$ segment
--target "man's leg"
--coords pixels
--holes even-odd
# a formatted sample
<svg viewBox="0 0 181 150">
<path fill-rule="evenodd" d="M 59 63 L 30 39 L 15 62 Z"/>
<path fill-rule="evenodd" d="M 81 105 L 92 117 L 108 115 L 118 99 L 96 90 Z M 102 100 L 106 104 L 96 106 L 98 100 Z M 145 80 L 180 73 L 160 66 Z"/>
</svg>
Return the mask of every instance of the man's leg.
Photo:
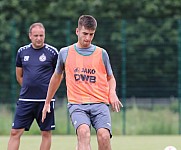
<svg viewBox="0 0 181 150">
<path fill-rule="evenodd" d="M 75 149 L 80 150 L 91 150 L 90 141 L 90 129 L 88 125 L 84 124 L 83 124 L 79 126 L 77 130 L 77 139 L 78 141 L 77 148 Z"/>
<path fill-rule="evenodd" d="M 110 134 L 109 130 L 104 128 L 100 128 L 99 130 L 98 128 L 97 134 L 98 146 L 98 150 L 111 150 L 110 138 Z"/>
<path fill-rule="evenodd" d="M 19 148 L 20 142 L 20 138 L 24 131 L 24 129 L 11 129 L 10 138 L 8 144 L 8 150 L 18 150 Z"/>
<path fill-rule="evenodd" d="M 40 150 L 50 150 L 51 144 L 51 134 L 52 136 L 51 131 L 41 131 L 42 139 L 40 147 Z"/>
</svg>

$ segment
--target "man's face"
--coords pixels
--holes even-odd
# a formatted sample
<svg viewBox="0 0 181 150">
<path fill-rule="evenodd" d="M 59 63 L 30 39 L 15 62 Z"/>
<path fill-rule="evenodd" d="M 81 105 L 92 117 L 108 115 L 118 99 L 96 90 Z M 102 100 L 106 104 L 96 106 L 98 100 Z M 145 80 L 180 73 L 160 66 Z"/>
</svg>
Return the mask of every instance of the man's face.
<svg viewBox="0 0 181 150">
<path fill-rule="evenodd" d="M 32 42 L 33 48 L 38 49 L 44 46 L 45 35 L 45 31 L 42 27 L 36 26 L 35 27 L 34 26 L 29 34 L 29 37 L 31 41 Z"/>
<path fill-rule="evenodd" d="M 84 25 L 81 29 L 78 28 L 76 29 L 76 33 L 78 37 L 78 47 L 81 48 L 88 48 L 90 45 L 94 37 L 95 31 L 96 30 L 93 30 L 85 29 Z"/>
</svg>

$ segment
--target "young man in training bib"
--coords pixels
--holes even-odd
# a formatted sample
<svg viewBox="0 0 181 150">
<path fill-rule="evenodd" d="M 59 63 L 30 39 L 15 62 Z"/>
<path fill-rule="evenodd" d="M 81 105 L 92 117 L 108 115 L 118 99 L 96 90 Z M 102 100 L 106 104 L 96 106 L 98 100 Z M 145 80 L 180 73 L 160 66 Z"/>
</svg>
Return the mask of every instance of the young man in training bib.
<svg viewBox="0 0 181 150">
<path fill-rule="evenodd" d="M 56 69 L 50 81 L 46 100 L 42 114 L 42 122 L 46 117 L 47 113 L 51 112 L 50 109 L 50 102 L 53 96 L 57 90 L 62 80 L 64 71 L 66 76 L 67 93 L 68 101 L 68 108 L 73 125 L 76 131 L 77 137 L 77 150 L 91 150 L 90 142 L 90 138 L 91 134 L 90 130 L 91 124 L 95 129 L 97 134 L 98 148 L 100 150 L 111 150 L 110 138 L 112 137 L 111 126 L 111 120 L 109 108 L 109 104 L 111 104 L 114 111 L 119 112 L 122 105 L 118 98 L 116 94 L 116 83 L 111 67 L 108 55 L 104 49 L 92 44 L 91 43 L 94 37 L 97 25 L 97 22 L 95 18 L 89 15 L 81 15 L 78 21 L 78 26 L 76 29 L 76 34 L 78 38 L 78 42 L 74 44 L 67 47 L 61 49 L 59 53 Z"/>
</svg>

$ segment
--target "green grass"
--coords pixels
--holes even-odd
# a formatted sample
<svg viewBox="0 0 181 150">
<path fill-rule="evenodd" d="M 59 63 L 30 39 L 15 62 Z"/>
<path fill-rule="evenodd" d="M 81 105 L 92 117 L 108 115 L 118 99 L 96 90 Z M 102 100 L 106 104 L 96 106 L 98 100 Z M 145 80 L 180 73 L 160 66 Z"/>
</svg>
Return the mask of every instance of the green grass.
<svg viewBox="0 0 181 150">
<path fill-rule="evenodd" d="M 178 133 L 179 119 L 178 112 L 170 110 L 170 107 L 156 107 L 152 109 L 142 109 L 135 106 L 126 110 L 126 136 L 122 135 L 123 116 L 123 112 L 115 113 L 111 113 L 112 119 L 113 137 L 111 140 L 112 146 L 112 150 L 164 150 L 165 147 L 169 145 L 176 146 L 177 150 L 181 150 L 181 136 L 177 135 Z M 55 112 L 56 118 L 56 129 L 53 133 L 52 140 L 52 146 L 51 150 L 74 150 L 76 143 L 76 138 L 74 130 L 71 124 L 68 119 L 66 106 L 61 107 L 57 107 Z M 0 150 L 6 150 L 8 142 L 11 126 L 13 115 L 10 110 L 10 106 L 2 105 L 0 107 Z M 25 132 L 21 139 L 20 150 L 38 150 L 41 139 L 40 132 L 35 120 L 29 132 Z M 97 150 L 97 142 L 94 129 L 92 132 L 92 137 L 91 142 L 92 150 Z M 67 132 L 70 132 L 71 135 L 67 136 Z"/>
<path fill-rule="evenodd" d="M 142 135 L 149 134 L 147 135 L 154 134 L 156 135 L 161 134 L 178 134 L 179 124 L 179 118 L 178 113 L 173 112 L 167 107 L 161 107 L 155 110 L 143 109 L 139 109 L 141 108 L 134 107 L 134 108 L 127 111 L 127 120 L 126 122 L 127 134 L 133 135 L 137 134 Z"/>
<path fill-rule="evenodd" d="M 174 146 L 179 150 L 181 149 L 181 136 L 173 136 L 165 135 L 163 136 L 113 136 L 112 140 L 111 138 L 112 150 L 163 150 L 166 146 L 170 145 Z M 51 150 L 73 150 L 75 149 L 76 141 L 76 136 L 57 135 L 53 135 L 52 140 L 52 145 Z M 38 150 L 41 139 L 41 137 L 39 136 L 33 136 L 23 135 L 21 139 L 21 141 L 20 150 Z M 6 150 L 7 148 L 8 141 L 9 137 L 7 136 L 0 136 L 0 140 L 1 150 Z M 97 150 L 97 144 L 96 137 L 92 135 L 91 142 L 92 150 Z"/>
<path fill-rule="evenodd" d="M 128 135 L 175 135 L 179 133 L 179 116 L 178 112 L 173 111 L 168 107 L 163 107 L 157 106 L 152 109 L 147 109 L 139 108 L 136 106 L 133 107 L 126 110 L 126 112 L 125 128 L 127 136 Z M 61 107 L 56 105 L 55 115 L 56 123 L 56 130 L 53 131 L 53 134 L 58 135 L 64 135 L 68 134 L 75 135 L 75 132 L 69 118 L 66 107 L 66 103 Z M 1 105 L 0 108 L 0 135 L 9 135 L 10 129 L 11 129 L 12 119 L 14 114 L 10 111 L 10 107 L 5 105 Z M 112 121 L 112 125 L 113 135 L 122 135 L 123 133 L 123 113 L 122 111 L 118 113 L 112 112 L 111 111 Z M 25 132 L 25 135 L 39 135 L 40 133 L 39 129 L 35 121 L 34 122 L 31 127 L 29 132 Z M 92 128 L 92 134 L 95 134 L 95 132 Z"/>
</svg>

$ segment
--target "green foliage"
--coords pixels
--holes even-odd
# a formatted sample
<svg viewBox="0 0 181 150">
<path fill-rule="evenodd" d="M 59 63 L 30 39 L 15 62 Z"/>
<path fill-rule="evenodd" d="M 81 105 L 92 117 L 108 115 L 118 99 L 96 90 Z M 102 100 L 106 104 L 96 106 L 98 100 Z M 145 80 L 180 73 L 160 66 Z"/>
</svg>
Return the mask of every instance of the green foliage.
<svg viewBox="0 0 181 150">
<path fill-rule="evenodd" d="M 175 113 L 179 113 L 179 100 L 176 100 L 172 102 L 170 106 L 170 110 Z"/>
<path fill-rule="evenodd" d="M 129 135 L 135 135 L 133 134 L 143 135 L 148 135 L 153 134 L 157 135 L 158 134 L 176 134 L 178 133 L 177 128 L 178 130 L 178 113 L 174 113 L 167 108 L 169 107 L 157 107 L 157 104 L 156 106 L 157 108 L 152 110 L 148 110 L 139 108 L 135 105 L 132 109 L 127 110 L 127 120 L 126 125 L 127 132 L 125 132 Z"/>
<path fill-rule="evenodd" d="M 98 19 L 98 28 L 93 42 L 103 47 L 108 51 L 115 76 L 117 80 L 117 88 L 119 97 L 121 97 L 121 88 L 122 78 L 120 77 L 122 72 L 121 54 L 123 41 L 126 40 L 127 79 L 127 97 L 133 96 L 150 97 L 177 96 L 177 70 L 178 28 L 177 20 L 181 18 L 181 5 L 180 0 L 176 0 L 172 1 L 168 0 L 158 0 L 148 1 L 142 0 L 138 1 L 128 0 L 76 0 L 75 1 L 67 0 L 52 1 L 48 0 L 45 2 L 41 0 L 1 0 L 0 3 L 0 58 L 0 82 L 2 83 L 0 88 L 1 98 L 3 102 L 15 102 L 15 99 L 11 100 L 10 88 L 12 91 L 12 86 L 16 87 L 16 85 L 12 85 L 12 78 L 14 79 L 16 75 L 11 72 L 15 67 L 15 63 L 13 59 L 18 48 L 23 45 L 29 43 L 29 40 L 27 35 L 29 24 L 39 21 L 45 24 L 46 30 L 46 41 L 59 49 L 76 41 L 75 29 L 77 25 L 77 19 L 82 14 L 90 14 L 94 16 Z M 121 29 L 123 20 L 127 21 L 125 29 L 123 29 L 126 33 L 125 40 L 122 36 Z M 163 89 L 164 93 L 159 91 Z"/>
<path fill-rule="evenodd" d="M 156 109 L 150 110 L 138 108 L 136 105 L 133 108 L 127 109 L 126 114 L 126 120 L 122 120 L 122 112 L 119 113 L 111 112 L 112 122 L 112 129 L 113 135 L 122 135 L 123 125 L 123 121 L 125 121 L 126 127 L 126 135 L 149 135 L 153 134 L 155 135 L 159 134 L 163 135 L 168 134 L 172 135 L 174 134 L 178 134 L 178 128 L 179 124 L 178 117 L 178 113 L 174 112 L 167 107 L 157 107 Z M 62 135 L 69 134 L 74 135 L 75 133 L 74 129 L 70 121 L 67 111 L 66 105 L 65 103 L 60 107 L 56 105 L 55 115 L 56 123 L 56 128 L 53 132 L 53 134 L 58 135 Z M 0 123 L 1 121 L 0 128 L 0 135 L 9 135 L 9 134 L 11 127 L 13 115 L 9 110 L 7 106 L 5 105 L 4 105 L 0 107 Z M 29 132 L 25 132 L 24 135 L 40 135 L 40 131 L 38 126 L 37 125 L 36 121 L 34 121 L 31 127 Z M 93 136 L 96 133 L 92 127 L 91 131 Z"/>
</svg>

